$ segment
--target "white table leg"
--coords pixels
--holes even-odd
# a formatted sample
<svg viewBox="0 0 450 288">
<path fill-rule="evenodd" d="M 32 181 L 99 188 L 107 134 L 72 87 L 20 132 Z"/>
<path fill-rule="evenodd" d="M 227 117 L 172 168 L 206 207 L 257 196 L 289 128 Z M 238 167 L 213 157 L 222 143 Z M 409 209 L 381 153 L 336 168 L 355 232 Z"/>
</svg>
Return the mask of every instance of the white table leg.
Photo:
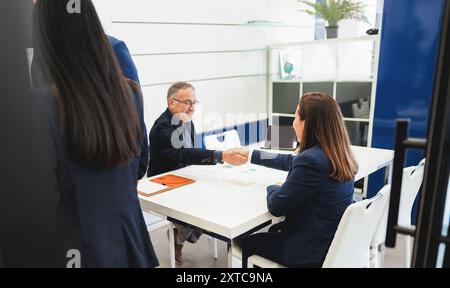
<svg viewBox="0 0 450 288">
<path fill-rule="evenodd" d="M 217 240 L 218 241 L 217 239 L 213 239 L 213 246 L 214 258 L 217 259 L 218 259 L 218 244 Z"/>
<path fill-rule="evenodd" d="M 173 227 L 174 228 L 173 224 L 171 224 L 169 230 L 169 240 L 170 262 L 170 266 L 171 268 L 175 268 L 175 246 L 174 231 Z"/>
<path fill-rule="evenodd" d="M 227 243 L 228 257 L 228 268 L 233 268 L 233 249 L 231 243 Z"/>
</svg>

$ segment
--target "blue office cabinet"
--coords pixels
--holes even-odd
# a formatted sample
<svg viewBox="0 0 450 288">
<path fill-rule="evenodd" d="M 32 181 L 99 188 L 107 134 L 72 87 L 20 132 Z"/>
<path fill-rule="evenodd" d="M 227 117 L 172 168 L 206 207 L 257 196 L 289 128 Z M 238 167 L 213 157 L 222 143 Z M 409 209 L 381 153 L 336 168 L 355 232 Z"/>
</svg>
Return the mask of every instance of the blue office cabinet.
<svg viewBox="0 0 450 288">
<path fill-rule="evenodd" d="M 385 0 L 384 4 L 377 88 L 372 137 L 372 147 L 394 149 L 396 119 L 403 118 L 411 119 L 410 137 L 427 138 L 427 126 L 436 70 L 441 21 L 443 16 L 443 8 L 444 0 Z M 374 196 L 381 187 L 384 175 L 378 173 L 369 178 L 368 197 Z M 423 151 L 408 151 L 406 159 L 406 165 L 415 165 L 425 156 Z"/>
</svg>

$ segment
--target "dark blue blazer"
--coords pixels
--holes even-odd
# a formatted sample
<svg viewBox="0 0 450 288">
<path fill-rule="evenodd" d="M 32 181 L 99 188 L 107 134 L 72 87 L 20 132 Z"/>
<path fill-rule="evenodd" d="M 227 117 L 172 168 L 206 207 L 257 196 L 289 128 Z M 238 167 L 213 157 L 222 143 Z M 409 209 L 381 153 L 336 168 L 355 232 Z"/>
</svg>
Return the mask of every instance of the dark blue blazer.
<svg viewBox="0 0 450 288">
<path fill-rule="evenodd" d="M 137 70 L 129 51 L 126 45 L 123 41 L 117 39 L 109 35 L 108 38 L 125 77 L 135 82 L 139 85 L 139 79 Z M 144 113 L 143 108 L 144 107 L 143 100 L 142 91 L 139 93 L 134 93 L 135 101 L 139 102 L 138 108 L 139 110 L 139 114 L 142 118 L 142 128 L 144 136 L 144 142 L 142 146 L 138 175 L 138 179 L 141 179 L 146 174 L 148 166 L 148 160 L 149 156 L 148 145 L 147 132 L 145 124 L 143 121 L 143 117 Z"/>
<path fill-rule="evenodd" d="M 148 177 L 182 168 L 188 165 L 212 165 L 216 164 L 213 150 L 207 150 L 199 148 L 194 148 L 174 147 L 172 143 L 172 137 L 178 137 L 179 143 L 182 143 L 183 139 L 182 133 L 177 132 L 177 129 L 181 127 L 181 124 L 172 124 L 172 115 L 168 108 L 155 122 L 149 134 L 150 148 L 150 158 L 148 172 Z M 195 146 L 196 134 L 194 125 L 192 122 L 191 139 Z"/>
<path fill-rule="evenodd" d="M 330 163 L 326 155 L 319 145 L 304 151 L 295 157 L 293 155 L 271 154 L 266 152 L 254 151 L 251 162 L 260 165 L 289 172 L 286 182 L 281 186 L 274 185 L 267 187 L 267 203 L 269 212 L 277 217 L 286 216 L 282 226 L 283 240 L 282 247 L 284 263 L 288 265 L 297 265 L 313 263 L 322 263 L 324 260 L 341 218 L 347 206 L 351 204 L 355 181 L 339 182 L 330 177 Z M 267 159 L 269 155 L 275 156 L 271 159 Z"/>
<path fill-rule="evenodd" d="M 127 46 L 124 42 L 118 39 L 111 36 L 107 36 L 110 43 L 111 44 L 125 77 L 134 81 L 137 83 L 140 83 L 137 70 Z"/>
<path fill-rule="evenodd" d="M 81 255 L 81 267 L 154 267 L 159 265 L 152 245 L 142 213 L 137 194 L 137 176 L 140 160 L 138 155 L 125 165 L 118 166 L 108 170 L 100 170 L 78 165 L 71 159 L 57 112 L 55 100 L 48 89 L 40 89 L 35 92 L 35 99 L 39 105 L 43 126 L 50 136 L 45 139 L 50 150 L 51 156 L 49 160 L 54 173 L 54 185 L 58 192 L 59 197 L 51 200 L 58 204 L 59 226 L 66 238 L 66 249 L 79 249 Z M 140 113 L 141 125 L 143 124 L 143 117 Z"/>
</svg>

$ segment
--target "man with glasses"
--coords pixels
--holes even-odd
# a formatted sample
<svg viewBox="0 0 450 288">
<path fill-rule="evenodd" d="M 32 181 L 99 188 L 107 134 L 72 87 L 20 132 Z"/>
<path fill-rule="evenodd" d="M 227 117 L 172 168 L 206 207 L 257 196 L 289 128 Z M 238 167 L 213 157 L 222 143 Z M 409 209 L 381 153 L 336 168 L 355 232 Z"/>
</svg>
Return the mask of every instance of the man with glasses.
<svg viewBox="0 0 450 288">
<path fill-rule="evenodd" d="M 191 84 L 183 82 L 177 82 L 170 87 L 167 94 L 167 101 L 168 107 L 155 122 L 150 132 L 149 138 L 150 144 L 150 157 L 148 173 L 149 177 L 184 167 L 188 165 L 214 165 L 223 161 L 235 166 L 244 165 L 248 158 L 238 153 L 240 149 L 234 149 L 223 151 L 216 151 L 203 149 L 198 147 L 195 142 L 196 136 L 195 129 L 192 119 L 197 103 L 194 87 Z M 179 225 L 175 225 L 175 236 L 176 241 L 175 250 L 175 256 L 177 263 L 182 264 L 182 248 L 185 241 L 195 243 L 202 233 Z"/>
</svg>

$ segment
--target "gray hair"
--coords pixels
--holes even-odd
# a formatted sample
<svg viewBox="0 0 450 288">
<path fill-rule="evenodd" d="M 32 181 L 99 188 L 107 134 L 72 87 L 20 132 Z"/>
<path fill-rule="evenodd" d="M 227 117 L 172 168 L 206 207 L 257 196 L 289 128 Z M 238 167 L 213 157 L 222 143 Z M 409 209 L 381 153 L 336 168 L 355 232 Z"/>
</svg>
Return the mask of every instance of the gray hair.
<svg viewBox="0 0 450 288">
<path fill-rule="evenodd" d="M 191 88 L 194 90 L 196 89 L 190 84 L 185 82 L 176 82 L 170 87 L 167 93 L 167 99 L 171 98 L 169 97 L 171 96 L 179 91 L 179 90 Z"/>
</svg>

